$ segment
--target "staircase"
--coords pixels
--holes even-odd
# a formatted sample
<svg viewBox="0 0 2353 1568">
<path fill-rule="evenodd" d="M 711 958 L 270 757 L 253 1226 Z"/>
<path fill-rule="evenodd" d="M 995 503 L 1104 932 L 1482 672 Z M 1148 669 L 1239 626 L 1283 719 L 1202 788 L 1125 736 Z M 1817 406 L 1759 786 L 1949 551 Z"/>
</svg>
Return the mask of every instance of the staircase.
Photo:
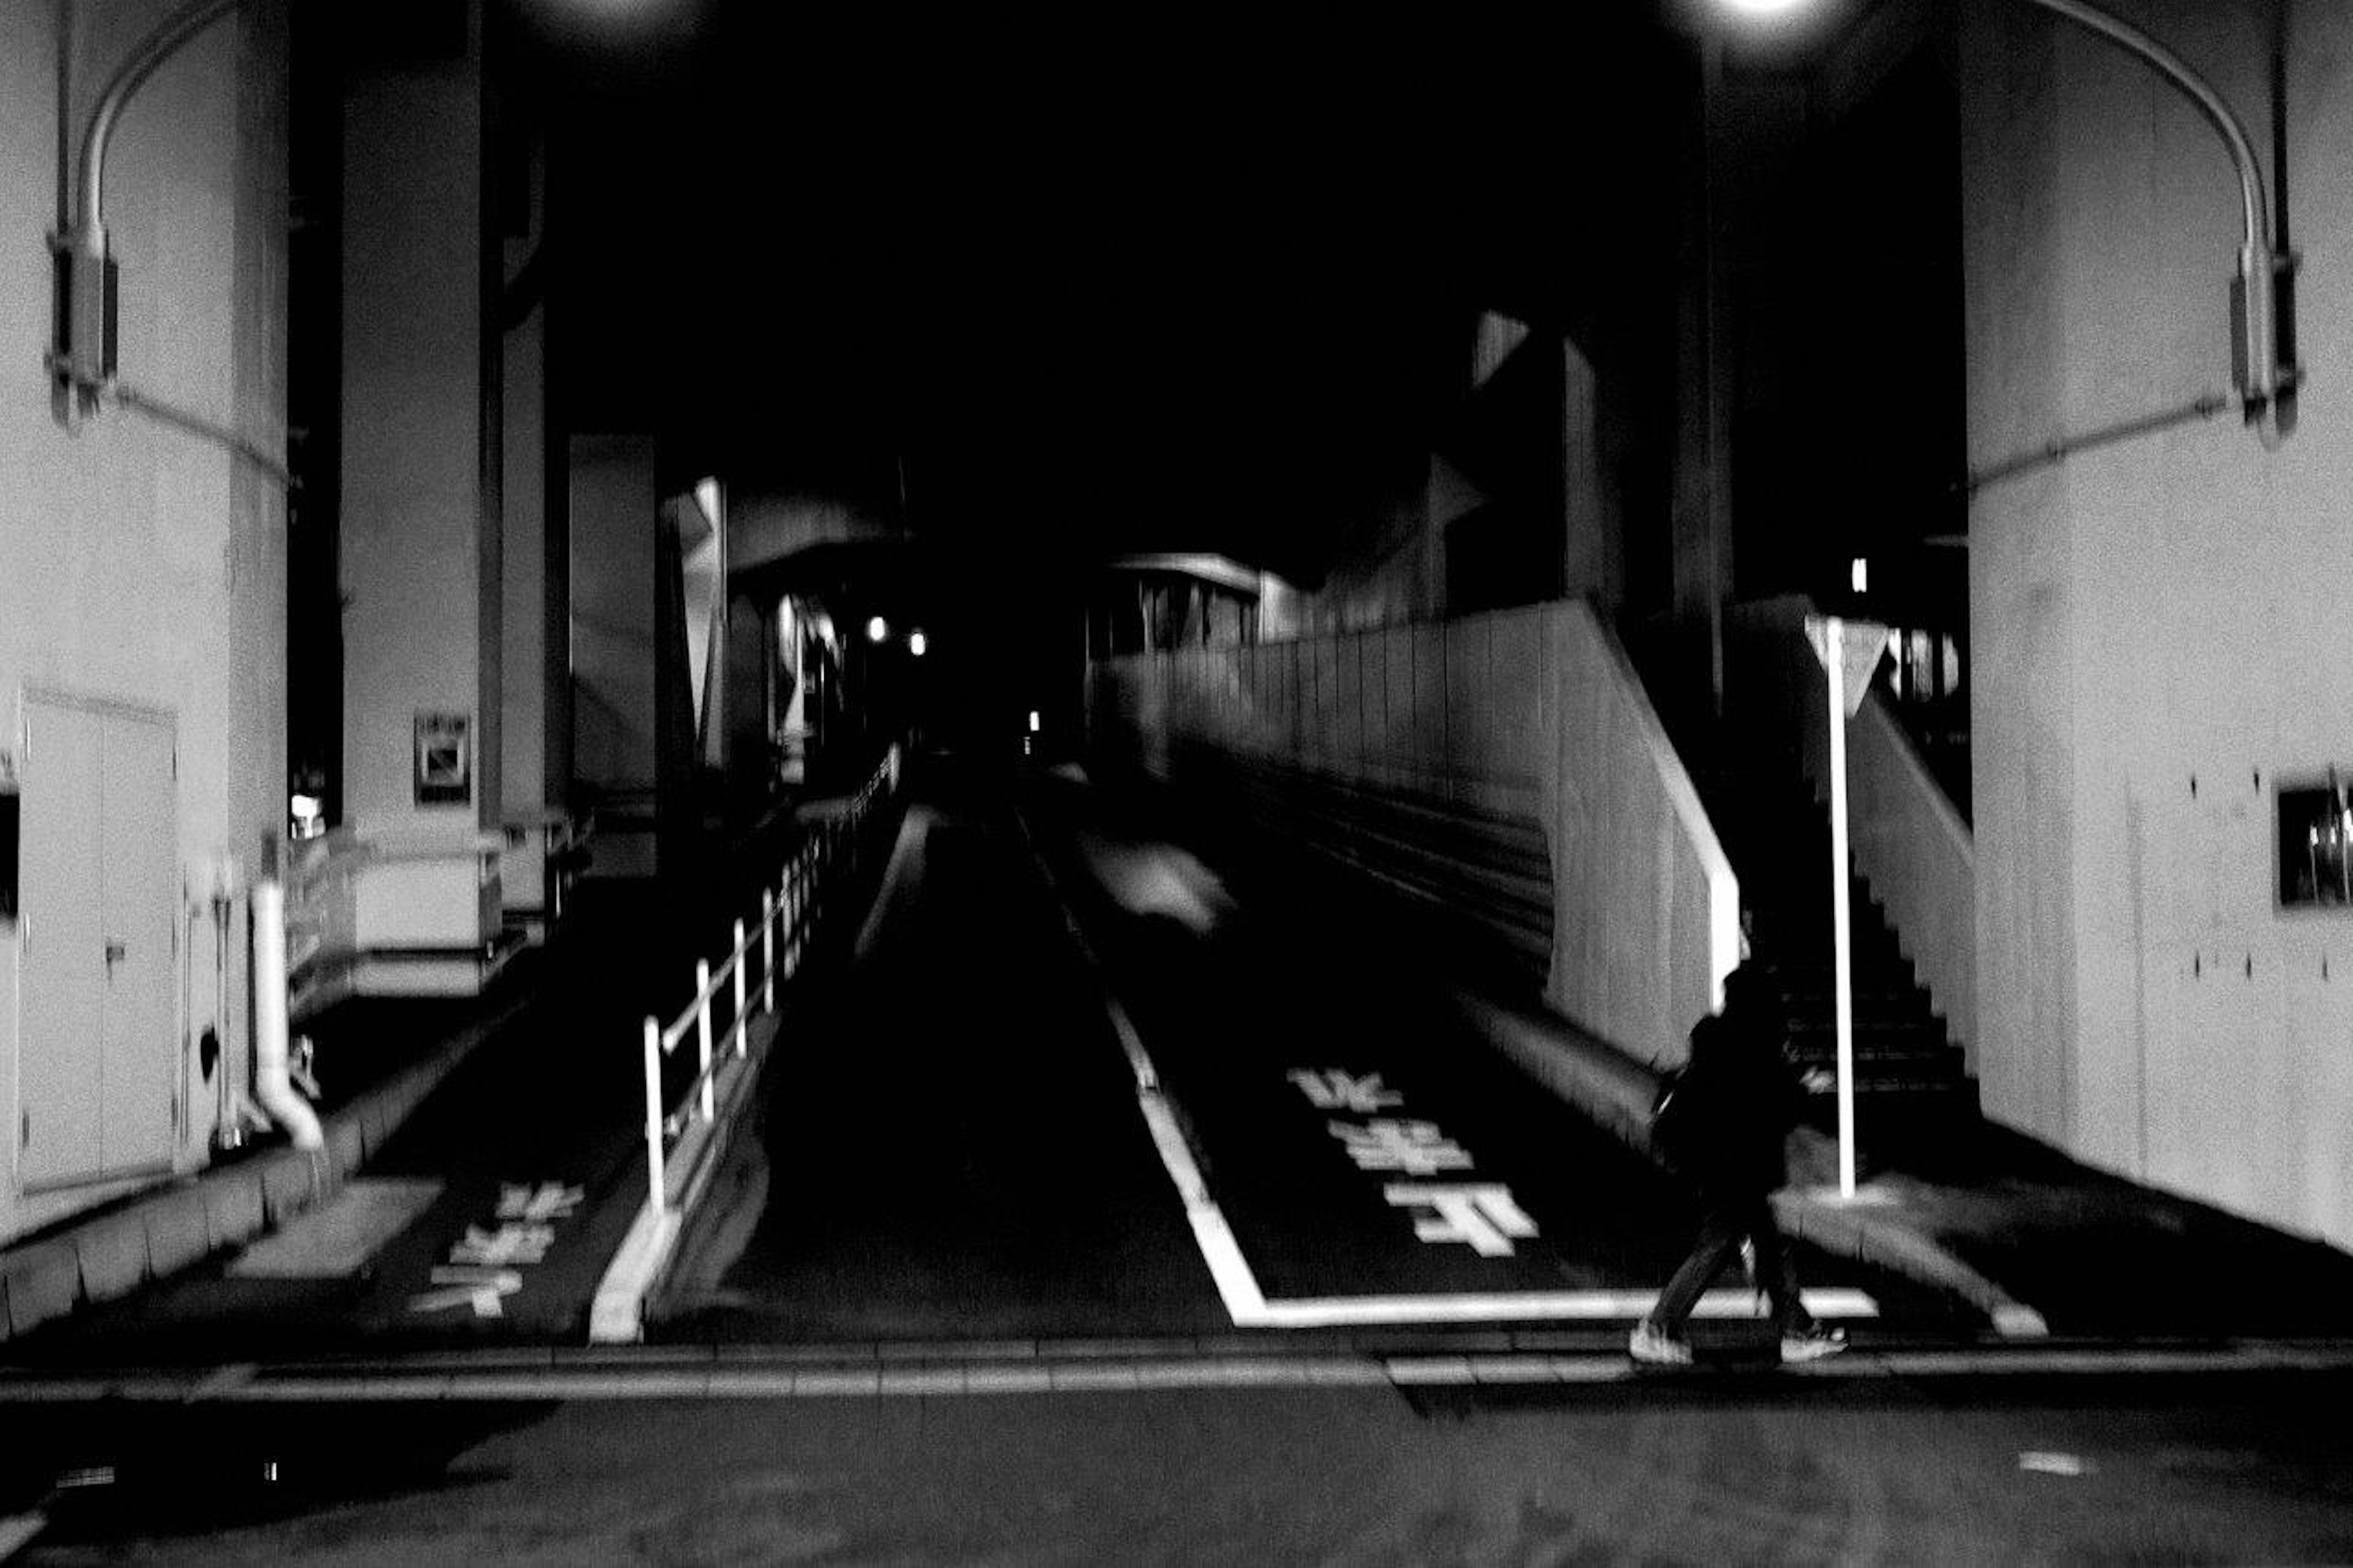
<svg viewBox="0 0 2353 1568">
<path fill-rule="evenodd" d="M 1781 999 L 1792 1056 L 1804 1067 L 1834 1068 L 1836 1055 L 1829 812 L 1800 781 L 1792 760 L 1785 765 L 1757 765 L 1702 783 L 1702 793 L 1738 877 L 1749 926 L 1751 959 Z M 1924 1116 L 1976 1113 L 1977 1089 L 1963 1063 L 1863 878 L 1850 874 L 1855 1075 L 1859 1123 L 1872 1119 L 1873 1107 L 1909 1123 Z"/>
<path fill-rule="evenodd" d="M 1674 700 L 1691 683 L 1674 679 L 1655 640 L 1636 656 L 1651 697 L 1683 757 L 1739 881 L 1751 960 L 1780 999 L 1793 1058 L 1805 1068 L 1835 1070 L 1836 1048 L 1829 812 L 1803 776 L 1794 738 L 1718 719 L 1700 703 Z M 1850 870 L 1857 1137 L 1865 1155 L 1966 1127 L 1978 1116 L 1978 1089 L 1864 878 Z"/>
</svg>

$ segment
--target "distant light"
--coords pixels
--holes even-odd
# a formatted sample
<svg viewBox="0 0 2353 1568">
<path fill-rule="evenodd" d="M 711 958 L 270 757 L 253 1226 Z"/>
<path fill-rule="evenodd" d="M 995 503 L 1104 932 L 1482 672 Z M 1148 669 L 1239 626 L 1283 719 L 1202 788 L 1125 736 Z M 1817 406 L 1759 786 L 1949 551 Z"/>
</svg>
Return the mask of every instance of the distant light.
<svg viewBox="0 0 2353 1568">
<path fill-rule="evenodd" d="M 1852 592 L 1859 595 L 1868 593 L 1868 563 L 1866 558 L 1853 558 L 1851 566 L 1851 584 Z"/>
<path fill-rule="evenodd" d="M 1773 16 L 1798 9 L 1811 0 L 1717 0 L 1727 8 L 1750 16 Z"/>
<path fill-rule="evenodd" d="M 907 647 L 911 656 L 918 658 L 923 657 L 927 651 L 927 638 L 921 629 L 911 631 L 907 639 Z"/>
<path fill-rule="evenodd" d="M 875 616 L 869 620 L 866 626 L 866 634 L 870 642 L 879 643 L 883 641 L 889 637 L 889 626 L 885 618 L 880 616 Z"/>
<path fill-rule="evenodd" d="M 1029 731 L 1033 734 L 1039 732 L 1040 729 L 1040 715 L 1039 710 L 1032 710 L 1029 711 L 1028 721 Z"/>
</svg>

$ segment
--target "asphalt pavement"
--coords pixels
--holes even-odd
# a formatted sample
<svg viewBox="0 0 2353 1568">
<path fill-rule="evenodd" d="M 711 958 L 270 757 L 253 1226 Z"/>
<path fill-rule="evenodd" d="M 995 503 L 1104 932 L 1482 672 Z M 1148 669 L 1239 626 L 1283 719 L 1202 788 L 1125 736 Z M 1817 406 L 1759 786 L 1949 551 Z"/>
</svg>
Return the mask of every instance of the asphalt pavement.
<svg viewBox="0 0 2353 1568">
<path fill-rule="evenodd" d="M 38 1419 L 44 1462 L 28 1466 L 19 1444 L 0 1465 L 0 1531 L 29 1535 L 22 1563 L 2319 1563 L 2353 1561 L 2353 1441 L 2341 1414 L 2353 1385 L 2341 1374 L 2189 1380 L 1838 1383 L 1772 1377 L 1662 1397 L 1652 1390 L 1295 1387 L 967 1396 L 501 1399 L 14 1407 L 9 1423 Z"/>
</svg>

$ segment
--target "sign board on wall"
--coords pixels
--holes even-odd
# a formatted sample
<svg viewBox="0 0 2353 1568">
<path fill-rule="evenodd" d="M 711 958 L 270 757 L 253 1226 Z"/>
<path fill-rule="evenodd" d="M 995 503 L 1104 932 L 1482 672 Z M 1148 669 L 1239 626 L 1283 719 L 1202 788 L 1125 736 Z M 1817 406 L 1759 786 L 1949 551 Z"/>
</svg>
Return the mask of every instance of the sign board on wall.
<svg viewBox="0 0 2353 1568">
<path fill-rule="evenodd" d="M 470 717 L 465 713 L 419 711 L 415 716 L 414 755 L 414 788 L 417 805 L 469 805 L 472 793 Z"/>
</svg>

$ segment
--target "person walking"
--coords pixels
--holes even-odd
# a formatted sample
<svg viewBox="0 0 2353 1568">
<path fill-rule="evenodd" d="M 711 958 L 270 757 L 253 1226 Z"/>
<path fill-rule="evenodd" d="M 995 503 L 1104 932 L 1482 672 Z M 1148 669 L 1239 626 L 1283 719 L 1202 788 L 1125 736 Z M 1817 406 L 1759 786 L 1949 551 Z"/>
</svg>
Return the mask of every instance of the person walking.
<svg viewBox="0 0 2353 1568">
<path fill-rule="evenodd" d="M 1703 1291 L 1727 1263 L 1746 1249 L 1779 1332 L 1779 1355 L 1784 1363 L 1813 1360 L 1845 1349 L 1844 1334 L 1813 1321 L 1801 1300 L 1794 1263 L 1773 1215 L 1769 1194 L 1788 1182 L 1785 1139 L 1803 1119 L 1808 1087 L 1785 1055 L 1785 1033 L 1777 1001 L 1753 964 L 1745 963 L 1725 980 L 1724 1007 L 1694 1027 L 1688 1064 L 1667 1087 L 1653 1118 L 1653 1144 L 1695 1189 L 1702 1216 L 1697 1239 L 1630 1340 L 1630 1352 L 1638 1363 L 1687 1365 L 1693 1359 L 1684 1327 Z"/>
</svg>

